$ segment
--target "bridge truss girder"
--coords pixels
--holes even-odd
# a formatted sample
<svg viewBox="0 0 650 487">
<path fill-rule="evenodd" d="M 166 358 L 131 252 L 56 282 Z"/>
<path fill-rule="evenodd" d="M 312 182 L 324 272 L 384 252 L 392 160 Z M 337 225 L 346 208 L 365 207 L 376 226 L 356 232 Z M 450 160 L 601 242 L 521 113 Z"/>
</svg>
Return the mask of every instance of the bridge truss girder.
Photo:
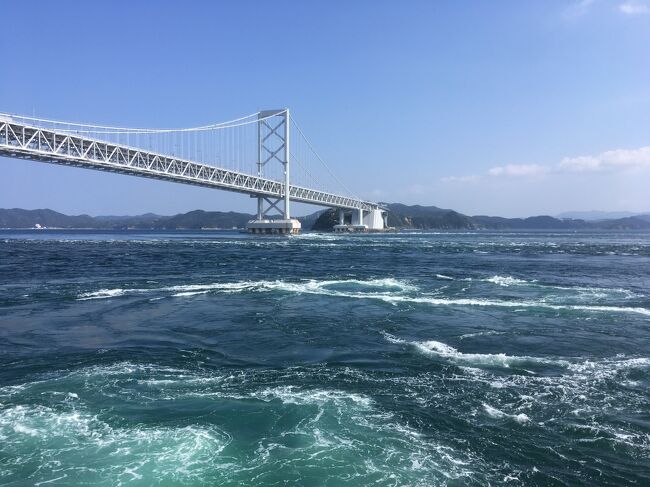
<svg viewBox="0 0 650 487">
<path fill-rule="evenodd" d="M 177 158 L 120 144 L 92 139 L 73 134 L 35 127 L 22 123 L 0 119 L 0 156 L 16 158 L 118 173 L 238 192 L 256 196 L 287 200 L 287 195 L 291 200 L 328 207 L 371 210 L 379 206 L 375 203 L 288 184 L 289 192 L 284 191 L 287 183 Z"/>
</svg>

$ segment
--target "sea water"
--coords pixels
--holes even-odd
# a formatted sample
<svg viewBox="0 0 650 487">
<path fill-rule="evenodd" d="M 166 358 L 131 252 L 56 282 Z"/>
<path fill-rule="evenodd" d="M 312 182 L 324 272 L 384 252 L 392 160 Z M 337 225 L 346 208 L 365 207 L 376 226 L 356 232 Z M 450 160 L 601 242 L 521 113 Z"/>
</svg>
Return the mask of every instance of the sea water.
<svg viewBox="0 0 650 487">
<path fill-rule="evenodd" d="M 629 232 L 410 233 L 354 235 L 310 234 L 286 238 L 263 238 L 224 232 L 178 232 L 0 231 L 0 485 L 376 485 L 381 486 L 490 485 L 595 485 L 650 484 L 650 234 Z"/>
</svg>

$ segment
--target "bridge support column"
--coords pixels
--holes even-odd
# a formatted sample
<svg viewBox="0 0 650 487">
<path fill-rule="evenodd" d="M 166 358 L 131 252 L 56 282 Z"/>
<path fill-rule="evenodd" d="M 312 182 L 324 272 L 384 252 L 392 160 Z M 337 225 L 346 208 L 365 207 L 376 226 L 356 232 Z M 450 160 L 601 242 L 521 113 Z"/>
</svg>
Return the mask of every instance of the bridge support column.
<svg viewBox="0 0 650 487">
<path fill-rule="evenodd" d="M 286 109 L 284 115 L 284 177 L 284 220 L 290 220 L 290 161 L 289 138 L 290 137 L 289 126 L 290 120 L 289 109 Z"/>
<path fill-rule="evenodd" d="M 344 210 L 343 208 L 339 208 L 338 211 L 338 217 L 339 225 L 344 225 L 344 218 L 345 220 Z"/>
<path fill-rule="evenodd" d="M 259 220 L 263 219 L 264 215 L 264 207 L 263 209 L 264 203 L 264 198 L 258 195 L 257 200 L 257 219 Z"/>
<path fill-rule="evenodd" d="M 289 146 L 290 126 L 289 109 L 261 111 L 258 116 L 258 176 L 263 178 L 264 166 L 274 161 L 283 165 L 283 179 L 278 196 L 267 196 L 257 195 L 257 212 L 256 219 L 249 222 L 247 228 L 252 233 L 275 234 L 295 234 L 300 232 L 301 226 L 299 221 L 291 218 L 290 207 L 291 186 L 290 181 L 290 150 Z M 279 219 L 271 219 L 266 216 L 272 210 L 277 211 L 280 217 Z M 269 204 L 265 211 L 265 203 Z"/>
<path fill-rule="evenodd" d="M 352 210 L 352 214 L 351 221 L 350 225 L 345 225 L 340 217 L 339 224 L 334 226 L 334 230 L 337 232 L 347 231 L 345 232 L 365 232 L 368 230 L 368 226 L 363 222 L 363 208 L 359 208 L 355 210 Z M 340 210 L 340 215 L 342 215 L 342 210 Z"/>
</svg>

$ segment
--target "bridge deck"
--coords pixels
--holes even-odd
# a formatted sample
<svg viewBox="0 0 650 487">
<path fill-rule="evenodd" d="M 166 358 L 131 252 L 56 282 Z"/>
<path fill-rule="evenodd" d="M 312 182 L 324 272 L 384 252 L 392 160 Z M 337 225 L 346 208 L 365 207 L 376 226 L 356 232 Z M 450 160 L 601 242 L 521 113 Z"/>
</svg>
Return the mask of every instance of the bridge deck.
<svg viewBox="0 0 650 487">
<path fill-rule="evenodd" d="M 283 182 L 198 163 L 119 144 L 97 140 L 67 133 L 40 128 L 8 120 L 0 120 L 0 156 L 33 160 L 37 161 L 119 173 L 170 181 L 275 198 L 282 198 L 285 193 L 285 186 Z M 290 200 L 329 207 L 370 210 L 378 208 L 377 204 L 313 189 L 290 185 Z"/>
</svg>

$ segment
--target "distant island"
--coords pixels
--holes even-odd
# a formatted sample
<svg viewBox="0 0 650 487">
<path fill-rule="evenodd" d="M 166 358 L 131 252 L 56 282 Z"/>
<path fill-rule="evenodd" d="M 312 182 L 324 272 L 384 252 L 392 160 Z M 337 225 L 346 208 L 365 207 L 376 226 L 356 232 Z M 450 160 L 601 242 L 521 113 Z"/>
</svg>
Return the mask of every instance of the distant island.
<svg viewBox="0 0 650 487">
<path fill-rule="evenodd" d="M 650 214 L 633 215 L 617 218 L 592 219 L 562 218 L 547 216 L 534 216 L 526 218 L 507 218 L 495 216 L 470 216 L 448 209 L 443 209 L 433 206 L 407 205 L 396 203 L 382 203 L 388 213 L 388 226 L 401 230 L 569 230 L 592 229 L 615 230 L 650 230 Z M 255 216 L 244 213 L 196 210 L 172 216 L 164 216 L 150 213 L 136 216 L 109 216 L 67 215 L 48 209 L 29 210 L 21 209 L 0 209 L 0 229 L 13 229 L 53 228 L 62 229 L 99 229 L 112 230 L 123 229 L 156 230 L 193 230 L 244 229 L 247 222 Z M 337 216 L 334 210 L 322 210 L 299 218 L 304 230 L 330 231 L 337 222 Z"/>
</svg>

